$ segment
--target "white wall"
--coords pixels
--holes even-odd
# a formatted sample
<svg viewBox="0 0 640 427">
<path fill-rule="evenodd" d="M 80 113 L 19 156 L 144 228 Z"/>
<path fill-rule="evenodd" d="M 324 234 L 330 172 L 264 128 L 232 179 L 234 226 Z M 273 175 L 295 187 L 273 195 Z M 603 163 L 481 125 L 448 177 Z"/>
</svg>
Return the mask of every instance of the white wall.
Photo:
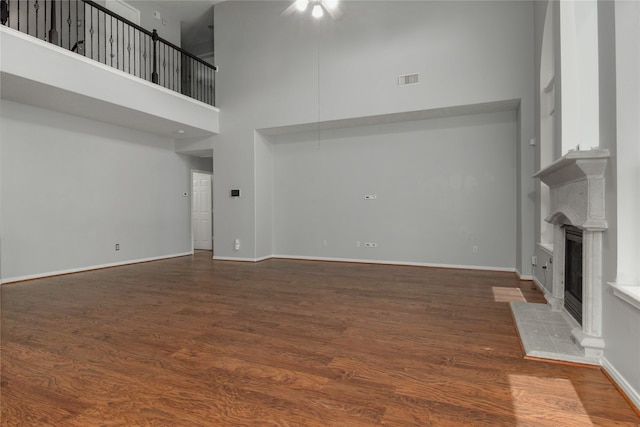
<svg viewBox="0 0 640 427">
<path fill-rule="evenodd" d="M 223 112 L 220 135 L 215 137 L 216 205 L 216 256 L 254 258 L 255 238 L 263 225 L 255 213 L 268 210 L 268 197 L 257 202 L 264 206 L 256 206 L 256 169 L 261 160 L 256 153 L 254 130 L 324 121 L 489 102 L 508 99 L 521 99 L 522 122 L 519 132 L 519 157 L 514 161 L 522 184 L 516 202 L 521 213 L 515 267 L 525 274 L 530 274 L 529 260 L 534 248 L 534 186 L 530 177 L 534 170 L 534 153 L 527 144 L 533 133 L 533 8 L 530 2 L 411 2 L 379 1 L 342 3 L 344 18 L 337 22 L 325 18 L 318 22 L 307 16 L 295 15 L 283 17 L 279 14 L 288 4 L 280 2 L 240 2 L 217 3 L 215 18 L 217 64 L 222 68 L 217 75 L 219 106 Z M 423 80 L 420 85 L 398 88 L 397 75 L 420 72 Z M 231 188 L 242 188 L 242 200 L 231 200 L 226 196 Z M 233 242 L 238 237 L 244 242 L 240 252 L 233 251 Z"/>
<path fill-rule="evenodd" d="M 516 226 L 516 114 L 509 112 L 356 127 L 322 131 L 320 140 L 317 131 L 277 136 L 273 145 L 274 171 L 273 189 L 274 251 L 278 255 L 390 261 L 443 265 L 455 265 L 513 269 L 515 264 Z M 377 248 L 365 248 L 364 242 L 376 242 Z M 376 200 L 365 200 L 364 195 L 376 195 Z M 478 254 L 473 253 L 473 246 L 478 246 Z"/>
<path fill-rule="evenodd" d="M 1 106 L 0 150 L 1 154 L 0 174 L 2 205 L 2 220 L 1 263 L 3 280 L 122 262 L 191 252 L 190 201 L 182 192 L 190 192 L 190 170 L 205 167 L 211 159 L 194 159 L 174 153 L 174 140 L 90 120 L 3 100 Z M 120 243 L 120 251 L 115 251 L 115 243 Z"/>
</svg>

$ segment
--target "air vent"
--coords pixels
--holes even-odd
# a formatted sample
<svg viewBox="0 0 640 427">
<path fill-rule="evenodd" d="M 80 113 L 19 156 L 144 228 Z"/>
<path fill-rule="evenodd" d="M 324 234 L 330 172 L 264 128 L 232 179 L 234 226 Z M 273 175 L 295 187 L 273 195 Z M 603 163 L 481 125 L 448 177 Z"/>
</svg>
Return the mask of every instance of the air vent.
<svg viewBox="0 0 640 427">
<path fill-rule="evenodd" d="M 414 74 L 402 75 L 398 77 L 398 86 L 412 85 L 419 84 L 419 74 L 415 73 L 417 74 Z"/>
</svg>

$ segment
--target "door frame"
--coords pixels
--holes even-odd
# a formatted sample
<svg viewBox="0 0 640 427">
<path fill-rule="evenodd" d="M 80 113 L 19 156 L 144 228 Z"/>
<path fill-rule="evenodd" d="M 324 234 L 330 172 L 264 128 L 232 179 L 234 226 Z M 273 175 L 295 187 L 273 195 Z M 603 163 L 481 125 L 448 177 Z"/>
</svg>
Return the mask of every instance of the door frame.
<svg viewBox="0 0 640 427">
<path fill-rule="evenodd" d="M 189 216 L 191 235 L 191 250 L 192 254 L 195 253 L 194 237 L 193 220 L 193 214 L 194 216 L 193 207 L 193 186 L 194 174 L 196 173 L 209 175 L 211 180 L 210 191 L 210 199 L 211 203 L 210 218 L 211 225 L 212 253 L 213 251 L 213 186 L 213 172 L 196 169 L 191 169 L 190 178 L 190 190 L 191 198 L 190 196 L 189 210 L 190 214 Z"/>
</svg>

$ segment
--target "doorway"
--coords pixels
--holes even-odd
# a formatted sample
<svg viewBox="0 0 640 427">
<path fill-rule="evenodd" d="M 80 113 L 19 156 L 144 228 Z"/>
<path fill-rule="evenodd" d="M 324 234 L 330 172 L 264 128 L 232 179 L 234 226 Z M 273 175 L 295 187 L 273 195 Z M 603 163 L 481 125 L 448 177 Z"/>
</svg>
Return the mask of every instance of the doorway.
<svg viewBox="0 0 640 427">
<path fill-rule="evenodd" d="M 194 250 L 212 250 L 212 182 L 213 174 L 205 172 L 192 171 L 192 223 L 193 245 Z"/>
</svg>

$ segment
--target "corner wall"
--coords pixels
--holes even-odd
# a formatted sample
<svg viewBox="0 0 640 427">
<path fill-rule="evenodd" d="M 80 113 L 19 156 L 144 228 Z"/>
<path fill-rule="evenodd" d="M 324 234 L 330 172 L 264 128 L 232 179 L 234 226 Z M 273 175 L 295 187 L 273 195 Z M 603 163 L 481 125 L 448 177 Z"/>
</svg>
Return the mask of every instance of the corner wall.
<svg viewBox="0 0 640 427">
<path fill-rule="evenodd" d="M 95 121 L 3 100 L 0 113 L 2 124 L 0 131 L 0 190 L 2 197 L 2 222 L 1 261 L 2 281 L 9 281 L 42 275 L 151 258 L 187 254 L 192 251 L 189 197 L 183 197 L 183 192 L 190 193 L 190 168 L 206 167 L 210 160 L 193 159 L 174 153 L 174 140 Z M 115 251 L 115 243 L 120 243 L 120 251 Z"/>
</svg>

